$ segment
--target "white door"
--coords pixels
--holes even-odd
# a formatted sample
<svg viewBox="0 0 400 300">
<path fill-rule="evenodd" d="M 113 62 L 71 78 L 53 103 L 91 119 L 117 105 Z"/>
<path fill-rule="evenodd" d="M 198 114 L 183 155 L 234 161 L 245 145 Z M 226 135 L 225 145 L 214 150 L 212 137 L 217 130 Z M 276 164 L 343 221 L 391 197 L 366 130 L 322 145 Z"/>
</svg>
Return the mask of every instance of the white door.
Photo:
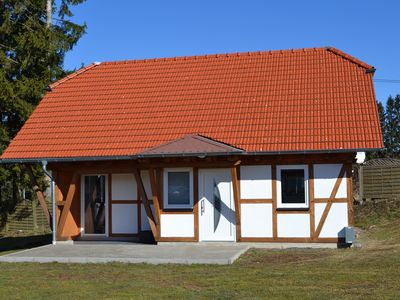
<svg viewBox="0 0 400 300">
<path fill-rule="evenodd" d="M 200 241 L 235 241 L 235 217 L 233 191 L 232 186 L 230 169 L 203 169 L 199 171 L 199 237 Z"/>
</svg>

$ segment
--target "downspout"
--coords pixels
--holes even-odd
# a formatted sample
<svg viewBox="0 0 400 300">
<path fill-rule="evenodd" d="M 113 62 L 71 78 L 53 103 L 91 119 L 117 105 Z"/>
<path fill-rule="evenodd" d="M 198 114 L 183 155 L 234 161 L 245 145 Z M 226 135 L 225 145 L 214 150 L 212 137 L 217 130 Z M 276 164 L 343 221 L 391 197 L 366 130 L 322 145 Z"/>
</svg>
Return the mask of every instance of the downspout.
<svg viewBox="0 0 400 300">
<path fill-rule="evenodd" d="M 47 162 L 48 161 L 44 160 L 42 162 L 42 167 L 45 174 L 51 179 L 51 183 L 50 187 L 51 191 L 52 209 L 52 244 L 55 245 L 56 243 L 56 234 L 57 230 L 56 225 L 56 209 L 55 190 L 55 183 L 54 178 L 52 175 L 52 173 L 47 170 Z"/>
</svg>

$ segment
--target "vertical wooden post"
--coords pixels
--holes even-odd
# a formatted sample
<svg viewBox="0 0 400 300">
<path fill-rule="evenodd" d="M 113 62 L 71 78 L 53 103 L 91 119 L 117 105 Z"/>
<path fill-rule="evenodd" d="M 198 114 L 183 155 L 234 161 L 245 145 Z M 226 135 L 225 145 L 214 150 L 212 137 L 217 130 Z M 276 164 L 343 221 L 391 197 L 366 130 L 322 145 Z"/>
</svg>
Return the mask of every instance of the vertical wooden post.
<svg viewBox="0 0 400 300">
<path fill-rule="evenodd" d="M 363 201 L 364 197 L 364 189 L 363 172 L 363 167 L 361 164 L 359 167 L 359 193 L 360 201 Z"/>
<path fill-rule="evenodd" d="M 351 226 L 354 224 L 353 209 L 353 195 L 352 176 L 352 166 L 349 162 L 347 165 L 346 163 L 346 182 L 348 205 L 348 225 Z"/>
<path fill-rule="evenodd" d="M 315 213 L 314 194 L 314 171 L 313 164 L 309 164 L 308 167 L 308 172 L 309 176 L 308 181 L 309 201 L 310 222 L 310 236 L 312 240 L 314 239 L 315 223 Z"/>
<path fill-rule="evenodd" d="M 113 225 L 112 216 L 112 177 L 112 173 L 108 174 L 108 224 L 108 235 L 111 236 L 113 235 L 112 230 L 112 223 Z"/>
<path fill-rule="evenodd" d="M 272 191 L 272 211 L 273 235 L 273 239 L 276 240 L 277 240 L 278 235 L 277 232 L 277 223 L 278 225 L 277 218 L 277 192 L 276 173 L 276 165 L 271 165 Z"/>
<path fill-rule="evenodd" d="M 193 171 L 193 193 L 194 205 L 193 209 L 194 217 L 194 230 L 195 240 L 199 242 L 199 202 L 199 196 L 198 187 L 199 183 L 198 176 L 198 168 L 194 166 Z"/>
<path fill-rule="evenodd" d="M 239 198 L 240 200 L 239 187 L 238 174 L 237 170 L 238 166 L 235 166 L 231 167 L 231 173 L 233 188 L 234 201 L 235 205 L 236 225 L 236 240 L 239 241 L 241 240 L 241 212 L 240 203 Z"/>
</svg>

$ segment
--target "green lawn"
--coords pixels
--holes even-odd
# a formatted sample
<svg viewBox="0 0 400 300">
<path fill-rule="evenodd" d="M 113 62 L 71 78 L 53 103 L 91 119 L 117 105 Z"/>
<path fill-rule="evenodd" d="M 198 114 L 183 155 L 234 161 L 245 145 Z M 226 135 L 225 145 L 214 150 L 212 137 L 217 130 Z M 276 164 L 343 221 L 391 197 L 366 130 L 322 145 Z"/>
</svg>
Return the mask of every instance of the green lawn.
<svg viewBox="0 0 400 300">
<path fill-rule="evenodd" d="M 361 235 L 363 248 L 324 250 L 251 250 L 232 265 L 226 266 L 144 265 L 110 264 L 104 265 L 40 264 L 0 263 L 0 298 L 38 299 L 49 298 L 61 299 L 126 298 L 168 298 L 172 299 L 183 298 L 252 299 L 256 298 L 299 299 L 400 299 L 400 220 L 398 215 L 382 213 L 378 218 L 375 211 L 388 209 L 385 203 L 372 210 L 369 206 L 356 210 L 356 222 L 364 229 Z M 398 203 L 391 209 L 400 209 Z"/>
</svg>

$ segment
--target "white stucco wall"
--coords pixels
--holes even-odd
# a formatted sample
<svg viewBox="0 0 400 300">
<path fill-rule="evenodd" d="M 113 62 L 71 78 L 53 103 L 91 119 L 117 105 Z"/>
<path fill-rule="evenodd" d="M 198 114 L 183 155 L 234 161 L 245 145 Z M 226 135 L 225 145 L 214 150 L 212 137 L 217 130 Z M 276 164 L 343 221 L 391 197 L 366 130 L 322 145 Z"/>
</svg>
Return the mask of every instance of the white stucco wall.
<svg viewBox="0 0 400 300">
<path fill-rule="evenodd" d="M 314 198 L 329 198 L 341 170 L 342 164 L 314 164 Z M 337 193 L 336 198 L 347 198 L 346 177 L 344 176 L 341 183 Z"/>
<path fill-rule="evenodd" d="M 249 203 L 247 204 L 241 204 L 241 233 L 242 237 L 272 237 L 273 233 L 272 226 L 273 226 L 272 217 L 272 204 L 268 203 Z"/>
<path fill-rule="evenodd" d="M 161 214 L 161 237 L 194 237 L 194 214 Z"/>
<path fill-rule="evenodd" d="M 241 199 L 271 199 L 272 197 L 271 166 L 267 165 L 258 165 L 254 166 L 240 166 L 240 187 Z"/>
<path fill-rule="evenodd" d="M 151 230 L 151 229 L 146 213 L 143 203 L 141 206 L 141 230 L 143 231 L 147 231 Z M 150 206 L 152 210 L 154 216 L 154 206 L 152 205 L 150 205 Z"/>
<path fill-rule="evenodd" d="M 333 203 L 323 226 L 319 237 L 324 238 L 332 238 L 343 237 L 343 228 L 348 226 L 348 207 L 347 203 Z M 315 226 L 318 226 L 319 223 L 324 210 L 326 206 L 326 203 L 315 203 Z"/>
<path fill-rule="evenodd" d="M 113 234 L 133 234 L 138 233 L 137 204 L 112 204 L 112 230 Z"/>
<path fill-rule="evenodd" d="M 137 200 L 137 184 L 135 179 L 134 174 L 112 174 L 112 199 L 115 200 Z"/>
<path fill-rule="evenodd" d="M 141 176 L 143 183 L 143 184 L 145 188 L 146 194 L 148 198 L 148 199 L 152 199 L 152 195 L 150 179 L 149 172 L 150 171 L 144 170 L 141 171 Z"/>
<path fill-rule="evenodd" d="M 305 238 L 310 237 L 310 218 L 309 214 L 277 214 L 277 229 L 278 237 L 303 237 Z"/>
</svg>

